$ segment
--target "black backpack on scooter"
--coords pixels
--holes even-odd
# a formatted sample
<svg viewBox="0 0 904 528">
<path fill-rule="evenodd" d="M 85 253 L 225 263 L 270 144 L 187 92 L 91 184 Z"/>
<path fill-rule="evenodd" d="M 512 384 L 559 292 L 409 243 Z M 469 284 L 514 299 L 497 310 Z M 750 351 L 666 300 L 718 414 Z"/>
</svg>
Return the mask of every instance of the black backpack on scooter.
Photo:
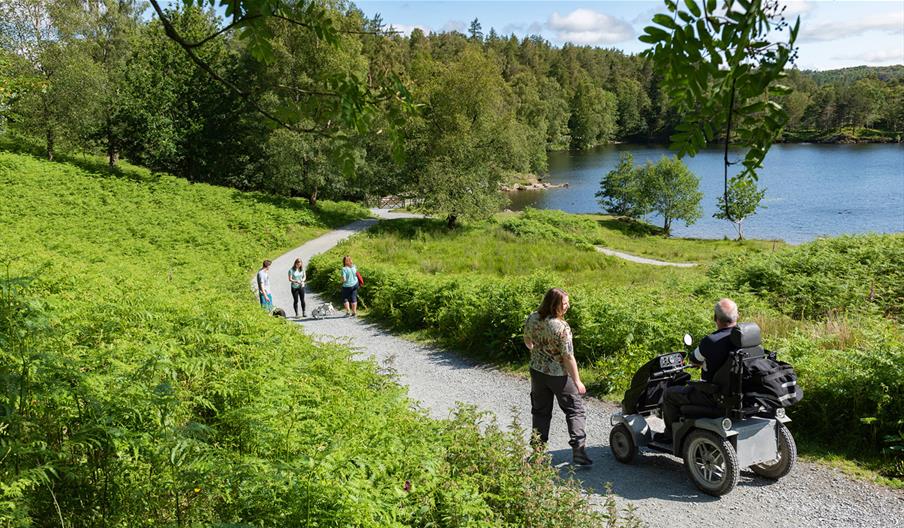
<svg viewBox="0 0 904 528">
<path fill-rule="evenodd" d="M 801 401 L 803 397 L 803 391 L 797 382 L 797 375 L 793 368 L 790 364 L 778 360 L 774 352 L 765 351 L 763 356 L 751 358 L 743 363 L 744 367 L 742 386 L 744 403 L 745 407 L 761 405 L 771 410 L 788 407 Z M 742 334 L 755 332 L 759 334 L 759 329 L 754 323 L 747 323 L 736 326 L 730 338 L 740 346 Z"/>
</svg>

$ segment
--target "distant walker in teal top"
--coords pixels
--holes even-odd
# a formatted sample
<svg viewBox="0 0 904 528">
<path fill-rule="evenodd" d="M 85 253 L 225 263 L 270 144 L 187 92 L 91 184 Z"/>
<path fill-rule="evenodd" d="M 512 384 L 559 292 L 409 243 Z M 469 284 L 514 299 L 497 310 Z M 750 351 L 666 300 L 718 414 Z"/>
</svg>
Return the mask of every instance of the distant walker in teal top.
<svg viewBox="0 0 904 528">
<path fill-rule="evenodd" d="M 301 317 L 306 317 L 306 309 L 304 293 L 305 289 L 306 275 L 302 259 L 298 258 L 288 272 L 288 279 L 291 285 L 291 289 L 293 300 L 293 306 L 296 318 L 299 318 L 298 306 L 300 301 L 302 310 Z"/>
<path fill-rule="evenodd" d="M 343 281 L 342 288 L 342 293 L 346 316 L 357 316 L 357 292 L 359 285 L 356 266 L 354 265 L 350 256 L 347 255 L 343 257 L 342 277 Z"/>
</svg>

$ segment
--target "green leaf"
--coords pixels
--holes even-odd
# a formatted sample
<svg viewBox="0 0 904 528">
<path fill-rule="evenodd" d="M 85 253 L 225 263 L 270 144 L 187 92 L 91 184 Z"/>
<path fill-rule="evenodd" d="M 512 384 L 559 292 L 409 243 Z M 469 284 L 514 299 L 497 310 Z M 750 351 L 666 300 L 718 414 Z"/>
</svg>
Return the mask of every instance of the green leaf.
<svg viewBox="0 0 904 528">
<path fill-rule="evenodd" d="M 655 14 L 652 19 L 653 22 L 662 26 L 673 30 L 678 29 L 678 26 L 672 18 L 666 15 L 662 14 Z"/>
<path fill-rule="evenodd" d="M 751 114 L 759 112 L 763 110 L 766 103 L 762 101 L 759 101 L 738 109 L 737 112 L 741 114 Z"/>
<path fill-rule="evenodd" d="M 745 20 L 745 15 L 746 14 L 734 11 L 729 11 L 726 15 L 726 17 L 735 22 L 741 25 Z"/>
<path fill-rule="evenodd" d="M 776 95 L 787 95 L 793 92 L 792 88 L 788 86 L 780 84 L 772 84 L 769 89 L 770 93 Z"/>
<path fill-rule="evenodd" d="M 661 29 L 654 26 L 648 26 L 643 29 L 652 38 L 656 40 L 654 42 L 664 41 L 668 41 L 671 37 L 669 33 Z"/>
<path fill-rule="evenodd" d="M 701 15 L 701 11 L 697 5 L 695 0 L 685 0 L 685 5 L 690 12 L 696 17 L 698 17 Z"/>
</svg>

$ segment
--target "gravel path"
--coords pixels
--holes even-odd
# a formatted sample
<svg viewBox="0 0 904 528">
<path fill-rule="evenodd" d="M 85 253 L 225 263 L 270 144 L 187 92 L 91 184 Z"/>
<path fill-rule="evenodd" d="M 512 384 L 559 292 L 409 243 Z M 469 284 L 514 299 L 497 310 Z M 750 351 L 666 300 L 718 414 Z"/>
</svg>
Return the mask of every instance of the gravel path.
<svg viewBox="0 0 904 528">
<path fill-rule="evenodd" d="M 609 415 L 617 408 L 610 403 L 587 398 L 588 453 L 595 463 L 590 469 L 579 468 L 576 473 L 595 503 L 601 503 L 605 483 L 611 482 L 616 495 L 635 506 L 641 518 L 651 527 L 720 527 L 743 526 L 747 528 L 799 527 L 832 528 L 904 526 L 904 492 L 889 490 L 866 482 L 854 481 L 837 470 L 818 464 L 800 462 L 789 476 L 778 482 L 771 482 L 744 471 L 738 486 L 731 494 L 718 499 L 699 493 L 686 477 L 681 459 L 662 454 L 642 454 L 635 464 L 628 466 L 617 463 L 611 455 L 608 445 Z M 361 319 L 339 317 L 317 321 L 310 319 L 297 321 L 304 331 L 318 339 L 343 343 L 358 351 L 360 358 L 374 357 L 381 365 L 393 367 L 401 383 L 408 386 L 410 396 L 437 418 L 446 418 L 457 402 L 470 403 L 495 414 L 503 425 L 510 421 L 514 411 L 523 424 L 530 424 L 529 381 L 481 365 L 451 352 L 405 340 Z M 374 224 L 376 220 L 363 220 L 309 242 L 274 260 L 271 276 L 275 304 L 291 313 L 291 296 L 288 283 L 283 277 L 296 257 L 300 257 L 307 263 L 311 256 L 327 250 L 343 239 Z M 571 458 L 562 414 L 556 409 L 549 443 L 554 463 L 566 472 Z M 308 310 L 322 301 L 316 294 L 307 293 Z M 412 216 L 376 211 L 382 217 L 395 218 Z"/>
<path fill-rule="evenodd" d="M 617 251 L 599 246 L 595 246 L 597 251 L 609 256 L 612 256 L 633 262 L 641 264 L 660 266 L 682 267 L 683 268 L 694 267 L 698 264 L 692 263 L 679 263 L 669 262 L 646 258 L 637 256 L 630 254 Z"/>
</svg>

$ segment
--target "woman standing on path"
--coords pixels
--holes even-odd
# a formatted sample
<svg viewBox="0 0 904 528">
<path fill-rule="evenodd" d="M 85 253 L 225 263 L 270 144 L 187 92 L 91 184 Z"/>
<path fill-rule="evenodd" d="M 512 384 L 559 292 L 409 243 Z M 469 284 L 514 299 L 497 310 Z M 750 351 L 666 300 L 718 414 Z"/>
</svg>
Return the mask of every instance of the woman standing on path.
<svg viewBox="0 0 904 528">
<path fill-rule="evenodd" d="M 573 462 L 577 465 L 591 465 L 592 461 L 585 452 L 585 412 L 582 397 L 586 390 L 580 378 L 573 350 L 572 335 L 570 327 L 563 317 L 570 305 L 567 293 L 559 288 L 552 288 L 545 295 L 540 307 L 527 318 L 524 330 L 524 343 L 530 351 L 531 398 L 532 425 L 544 447 L 548 440 L 554 397 L 565 415 L 573 454 Z"/>
<path fill-rule="evenodd" d="M 301 317 L 306 317 L 305 313 L 306 309 L 304 292 L 306 279 L 306 275 L 302 259 L 297 258 L 292 267 L 288 272 L 288 278 L 291 285 L 291 289 L 293 301 L 293 306 L 296 318 L 299 316 L 298 307 L 300 301 L 302 310 Z"/>
<path fill-rule="evenodd" d="M 265 310 L 270 311 L 273 309 L 273 300 L 272 293 L 270 289 L 269 274 L 269 269 L 272 262 L 268 259 L 263 261 L 262 268 L 257 272 L 256 280 L 258 288 L 260 304 Z"/>
<path fill-rule="evenodd" d="M 343 259 L 342 276 L 343 280 L 342 289 L 342 294 L 346 316 L 357 316 L 357 290 L 359 285 L 356 266 L 354 265 L 350 256 L 346 255 Z M 349 311 L 351 306 L 351 312 Z"/>
</svg>

